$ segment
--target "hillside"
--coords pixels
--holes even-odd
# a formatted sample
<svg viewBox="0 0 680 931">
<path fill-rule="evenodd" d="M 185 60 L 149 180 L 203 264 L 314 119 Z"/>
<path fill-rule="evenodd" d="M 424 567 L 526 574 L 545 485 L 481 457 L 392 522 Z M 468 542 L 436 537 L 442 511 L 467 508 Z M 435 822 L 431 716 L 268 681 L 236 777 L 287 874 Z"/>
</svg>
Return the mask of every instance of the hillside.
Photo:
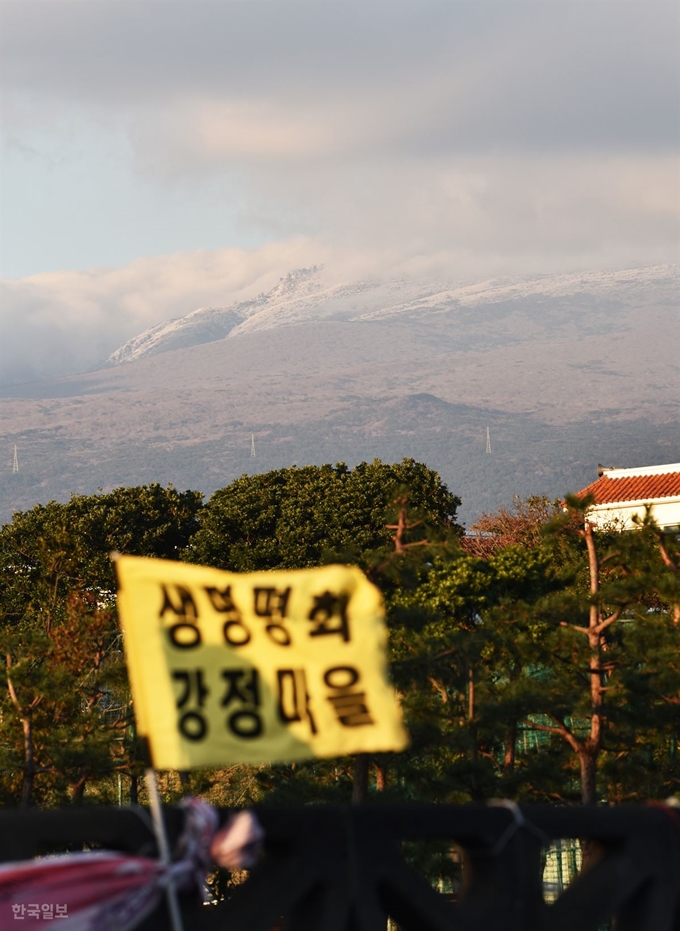
<svg viewBox="0 0 680 931">
<path fill-rule="evenodd" d="M 284 277 L 272 291 L 249 302 L 199 310 L 139 335 L 113 353 L 105 369 L 74 377 L 4 389 L 0 420 L 5 452 L 0 482 L 2 520 L 33 503 L 119 485 L 154 481 L 201 489 L 206 495 L 242 473 L 298 464 L 412 456 L 439 470 L 451 489 L 463 498 L 463 519 L 511 500 L 512 494 L 545 493 L 556 496 L 589 483 L 599 462 L 621 466 L 679 460 L 678 268 L 668 266 L 609 273 L 558 276 L 453 287 L 437 281 L 333 282 L 327 269 L 308 268 Z M 16 442 L 21 472 L 12 475 L 12 451 Z M 485 454 L 486 427 L 491 431 L 492 454 Z M 250 458 L 251 434 L 255 436 L 256 458 Z"/>
</svg>

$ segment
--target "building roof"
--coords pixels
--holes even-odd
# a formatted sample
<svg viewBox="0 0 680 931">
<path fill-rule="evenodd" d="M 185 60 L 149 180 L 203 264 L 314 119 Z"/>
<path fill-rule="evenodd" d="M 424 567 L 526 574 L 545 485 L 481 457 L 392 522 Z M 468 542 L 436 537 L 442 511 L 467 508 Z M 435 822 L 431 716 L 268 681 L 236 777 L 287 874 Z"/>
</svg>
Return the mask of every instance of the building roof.
<svg viewBox="0 0 680 931">
<path fill-rule="evenodd" d="M 602 477 L 577 493 L 580 498 L 590 494 L 594 496 L 595 504 L 622 503 L 632 501 L 649 501 L 671 497 L 680 497 L 680 463 L 634 469 L 608 469 Z"/>
</svg>

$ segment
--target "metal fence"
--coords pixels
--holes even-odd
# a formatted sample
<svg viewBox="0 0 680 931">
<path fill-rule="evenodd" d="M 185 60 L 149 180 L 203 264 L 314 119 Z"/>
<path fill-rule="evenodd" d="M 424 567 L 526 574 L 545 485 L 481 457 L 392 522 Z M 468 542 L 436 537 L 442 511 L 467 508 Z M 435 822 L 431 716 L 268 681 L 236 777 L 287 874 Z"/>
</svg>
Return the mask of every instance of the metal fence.
<svg viewBox="0 0 680 931">
<path fill-rule="evenodd" d="M 680 931 L 680 812 L 666 807 L 588 809 L 575 807 L 517 806 L 508 803 L 485 806 L 388 806 L 257 808 L 257 814 L 267 834 L 263 859 L 242 884 L 229 887 L 229 897 L 211 906 L 195 895 L 180 897 L 188 931 L 272 931 L 384 931 L 388 926 L 399 931 L 592 931 L 615 926 L 616 931 Z M 147 814 L 141 810 L 92 807 L 57 811 L 0 811 L 0 861 L 16 860 L 59 849 L 81 849 L 84 844 L 153 855 L 156 847 Z M 418 844 L 451 847 L 455 868 L 445 883 L 422 868 L 428 857 L 418 857 Z M 574 839 L 586 839 L 597 852 L 597 863 L 580 873 L 580 848 Z M 168 921 L 163 904 L 140 927 L 147 931 L 167 931 Z M 182 833 L 182 811 L 168 807 L 164 814 L 171 839 Z"/>
<path fill-rule="evenodd" d="M 571 883 L 581 871 L 583 859 L 581 846 L 577 838 L 563 838 L 552 843 L 545 851 L 545 863 L 543 871 L 543 892 L 546 902 L 553 903 L 559 896 Z"/>
</svg>

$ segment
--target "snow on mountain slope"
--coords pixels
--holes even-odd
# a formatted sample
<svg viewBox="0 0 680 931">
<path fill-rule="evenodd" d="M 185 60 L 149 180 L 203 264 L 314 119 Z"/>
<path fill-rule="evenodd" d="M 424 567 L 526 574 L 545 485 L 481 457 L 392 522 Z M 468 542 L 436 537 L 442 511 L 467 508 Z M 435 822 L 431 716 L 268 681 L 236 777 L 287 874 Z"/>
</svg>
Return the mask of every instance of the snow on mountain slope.
<svg viewBox="0 0 680 931">
<path fill-rule="evenodd" d="M 667 290 L 669 287 L 677 302 L 677 287 L 680 282 L 679 267 L 666 265 L 607 272 L 574 273 L 500 282 L 487 281 L 471 285 L 446 289 L 429 294 L 410 302 L 385 308 L 370 314 L 364 314 L 360 319 L 384 319 L 402 313 L 414 313 L 420 310 L 448 311 L 454 305 L 469 307 L 538 298 L 551 299 L 584 296 L 603 298 L 613 295 L 622 302 L 641 297 L 651 288 Z"/>
<path fill-rule="evenodd" d="M 106 361 L 109 366 L 147 356 L 272 328 L 322 320 L 422 324 L 448 319 L 460 329 L 486 329 L 500 337 L 510 337 L 520 328 L 557 332 L 566 327 L 601 328 L 607 321 L 614 326 L 613 314 L 652 305 L 676 305 L 679 281 L 679 266 L 657 266 L 612 272 L 589 272 L 536 277 L 529 279 L 492 281 L 463 285 L 443 281 L 407 279 L 332 282 L 329 271 L 314 266 L 289 273 L 269 292 L 254 299 L 222 307 L 199 308 L 185 316 L 151 328 L 118 348 Z"/>
<path fill-rule="evenodd" d="M 109 356 L 106 365 L 111 366 L 146 356 L 214 341 L 224 338 L 250 318 L 258 315 L 270 305 L 282 308 L 293 299 L 299 301 L 303 295 L 311 296 L 321 289 L 315 276 L 320 270 L 315 266 L 309 269 L 300 269 L 284 278 L 267 294 L 261 294 L 253 300 L 238 302 L 226 307 L 209 307 L 199 308 L 182 317 L 152 327 L 125 343 Z"/>
</svg>

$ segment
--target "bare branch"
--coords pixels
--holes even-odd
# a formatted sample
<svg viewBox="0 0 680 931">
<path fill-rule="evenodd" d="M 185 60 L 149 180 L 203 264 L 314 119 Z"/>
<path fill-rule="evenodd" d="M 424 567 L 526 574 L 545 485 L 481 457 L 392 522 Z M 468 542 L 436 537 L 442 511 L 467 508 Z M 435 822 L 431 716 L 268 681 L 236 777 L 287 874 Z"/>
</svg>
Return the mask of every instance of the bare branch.
<svg viewBox="0 0 680 931">
<path fill-rule="evenodd" d="M 612 614 L 597 625 L 593 630 L 595 633 L 599 634 L 618 620 L 623 612 L 623 608 L 619 606 Z"/>
<path fill-rule="evenodd" d="M 560 621 L 559 626 L 571 629 L 582 633 L 586 635 L 590 635 L 590 629 L 582 627 L 577 625 L 573 625 L 568 622 L 564 621 Z"/>
<path fill-rule="evenodd" d="M 569 744 L 576 753 L 582 750 L 581 744 L 574 736 L 567 726 L 551 715 L 549 716 L 558 722 L 558 726 L 543 725 L 525 718 L 521 722 L 534 730 L 556 734 L 563 737 Z"/>
<path fill-rule="evenodd" d="M 674 572 L 679 572 L 679 567 L 672 559 L 665 545 L 661 539 L 658 539 L 659 550 L 662 560 L 666 566 Z"/>
<path fill-rule="evenodd" d="M 428 676 L 428 680 L 437 692 L 445 705 L 449 702 L 449 697 L 445 687 L 432 676 Z"/>
</svg>

